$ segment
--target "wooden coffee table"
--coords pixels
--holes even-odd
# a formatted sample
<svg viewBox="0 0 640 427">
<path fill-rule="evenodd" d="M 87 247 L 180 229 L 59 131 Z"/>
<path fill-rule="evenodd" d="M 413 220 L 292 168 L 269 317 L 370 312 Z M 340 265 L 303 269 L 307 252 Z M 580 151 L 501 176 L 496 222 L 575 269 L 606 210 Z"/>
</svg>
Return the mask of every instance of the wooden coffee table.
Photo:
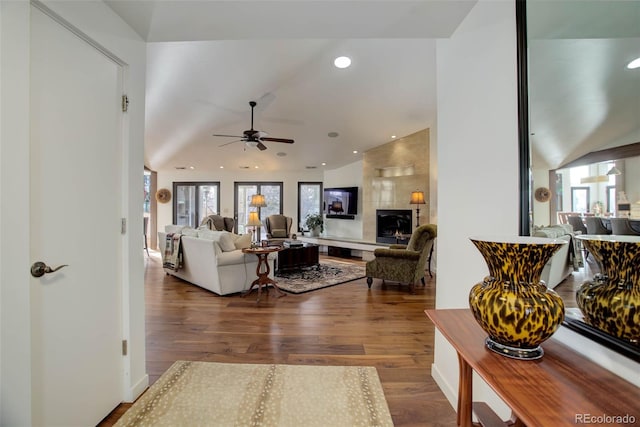
<svg viewBox="0 0 640 427">
<path fill-rule="evenodd" d="M 303 246 L 286 247 L 282 247 L 282 250 L 278 252 L 278 255 L 276 269 L 279 272 L 313 266 L 319 264 L 319 245 L 310 243 L 303 243 Z"/>
<path fill-rule="evenodd" d="M 285 296 L 286 294 L 280 290 L 275 281 L 268 277 L 271 270 L 268 261 L 268 255 L 273 252 L 277 252 L 282 250 L 282 248 L 278 246 L 268 246 L 266 247 L 248 248 L 242 249 L 242 253 L 255 254 L 258 258 L 258 264 L 256 270 L 257 279 L 253 281 L 250 287 L 242 296 L 243 297 L 252 292 L 253 288 L 257 285 L 258 293 L 257 301 L 259 303 L 261 296 L 263 286 L 268 294 L 268 286 L 271 285 L 277 293 L 277 296 Z"/>
</svg>

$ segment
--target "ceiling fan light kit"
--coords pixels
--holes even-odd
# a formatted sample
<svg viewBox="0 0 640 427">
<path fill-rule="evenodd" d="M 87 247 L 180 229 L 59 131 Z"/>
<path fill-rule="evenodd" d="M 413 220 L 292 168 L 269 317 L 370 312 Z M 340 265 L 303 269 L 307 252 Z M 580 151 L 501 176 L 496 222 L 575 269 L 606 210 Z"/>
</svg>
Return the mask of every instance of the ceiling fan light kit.
<svg viewBox="0 0 640 427">
<path fill-rule="evenodd" d="M 294 143 L 294 139 L 276 138 L 268 137 L 266 132 L 259 131 L 254 129 L 254 109 L 257 104 L 255 101 L 250 101 L 249 104 L 251 108 L 251 128 L 244 131 L 242 136 L 235 135 L 213 134 L 213 136 L 220 137 L 225 137 L 238 138 L 240 139 L 219 145 L 224 146 L 241 141 L 245 143 L 244 144 L 253 148 L 257 148 L 262 151 L 266 150 L 267 146 L 263 144 L 263 141 L 286 143 L 290 144 Z"/>
</svg>

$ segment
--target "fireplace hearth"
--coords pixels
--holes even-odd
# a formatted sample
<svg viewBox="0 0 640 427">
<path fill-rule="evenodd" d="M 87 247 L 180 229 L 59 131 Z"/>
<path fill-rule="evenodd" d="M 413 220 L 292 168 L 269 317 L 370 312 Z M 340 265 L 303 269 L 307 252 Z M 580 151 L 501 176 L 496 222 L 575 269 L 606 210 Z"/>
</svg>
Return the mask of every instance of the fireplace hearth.
<svg viewBox="0 0 640 427">
<path fill-rule="evenodd" d="M 411 234 L 413 229 L 412 222 L 412 210 L 388 209 L 384 210 L 380 209 L 376 211 L 376 242 L 381 243 L 406 243 L 407 239 L 398 237 L 402 235 L 406 236 Z"/>
</svg>

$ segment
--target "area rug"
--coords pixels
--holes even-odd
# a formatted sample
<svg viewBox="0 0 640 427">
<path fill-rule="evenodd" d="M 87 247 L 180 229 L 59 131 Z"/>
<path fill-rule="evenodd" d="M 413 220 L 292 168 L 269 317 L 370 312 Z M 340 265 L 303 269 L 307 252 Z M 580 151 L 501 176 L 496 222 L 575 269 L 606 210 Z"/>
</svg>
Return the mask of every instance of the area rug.
<svg viewBox="0 0 640 427">
<path fill-rule="evenodd" d="M 351 263 L 329 260 L 321 260 L 317 266 L 308 267 L 297 270 L 276 273 L 275 279 L 279 288 L 287 292 L 298 294 L 340 284 L 365 277 L 365 266 Z"/>
<path fill-rule="evenodd" d="M 220 363 L 177 361 L 136 401 L 114 426 L 253 426 L 312 427 L 393 426 L 387 403 L 375 368 L 358 366 L 316 366 Z"/>
</svg>

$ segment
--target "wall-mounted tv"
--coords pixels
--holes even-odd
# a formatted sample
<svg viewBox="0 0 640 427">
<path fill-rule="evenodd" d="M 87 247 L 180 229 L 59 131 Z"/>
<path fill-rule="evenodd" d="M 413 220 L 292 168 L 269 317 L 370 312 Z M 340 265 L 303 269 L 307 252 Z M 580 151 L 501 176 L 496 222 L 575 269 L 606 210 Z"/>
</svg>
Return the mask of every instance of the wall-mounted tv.
<svg viewBox="0 0 640 427">
<path fill-rule="evenodd" d="M 323 211 L 327 218 L 354 219 L 357 214 L 358 196 L 358 187 L 342 187 L 338 188 L 324 188 Z"/>
</svg>

